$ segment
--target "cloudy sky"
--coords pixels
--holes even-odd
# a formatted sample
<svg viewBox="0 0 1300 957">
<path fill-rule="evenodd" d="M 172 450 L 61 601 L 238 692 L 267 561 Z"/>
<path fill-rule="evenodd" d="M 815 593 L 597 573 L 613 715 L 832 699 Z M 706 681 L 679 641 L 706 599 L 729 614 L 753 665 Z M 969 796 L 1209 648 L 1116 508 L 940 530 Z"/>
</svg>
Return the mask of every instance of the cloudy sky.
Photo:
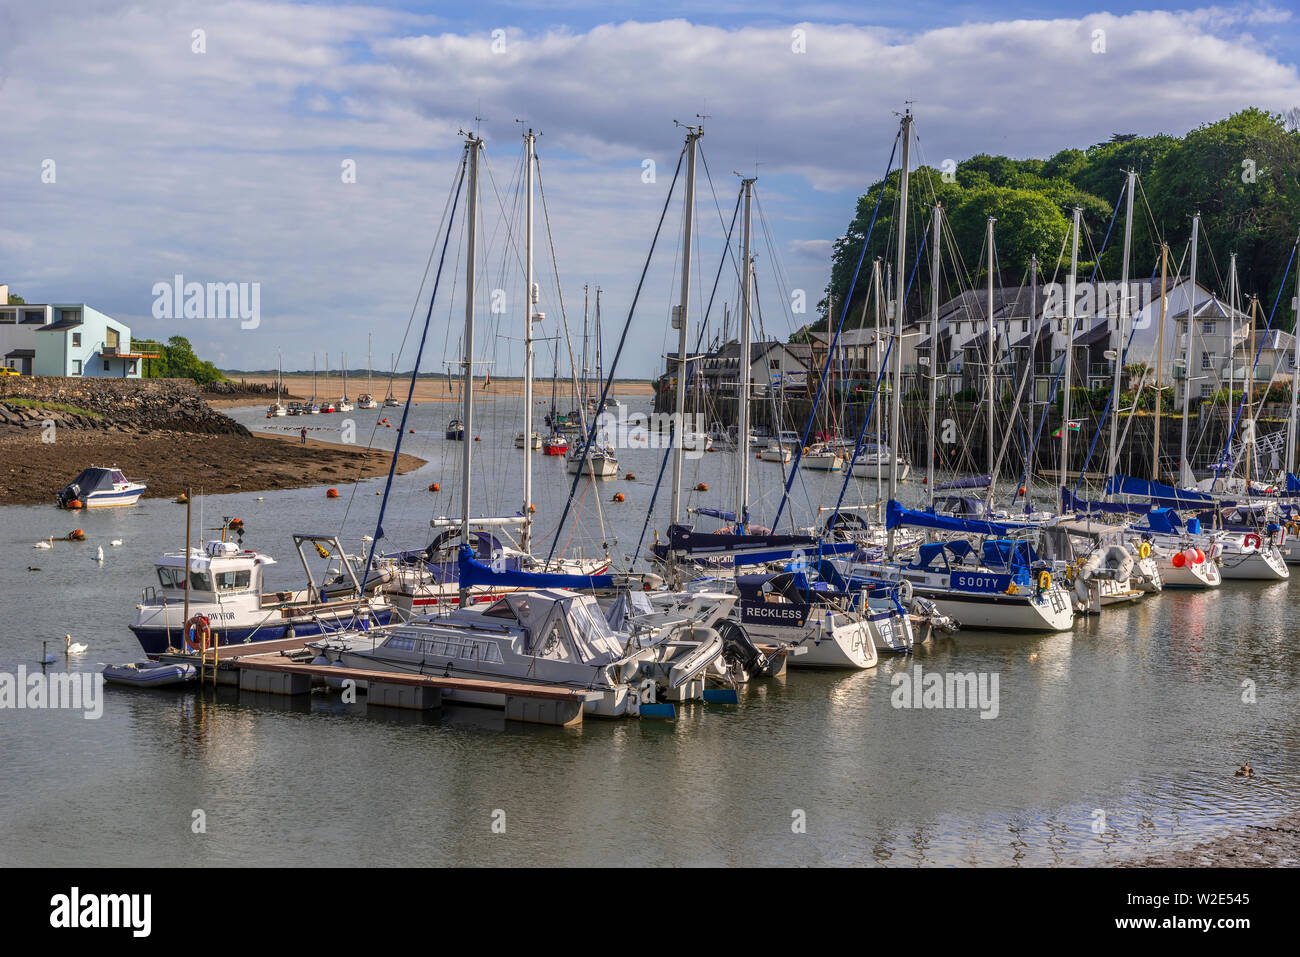
<svg viewBox="0 0 1300 957">
<path fill-rule="evenodd" d="M 1300 18 L 1280 4 L 1151 9 L 1151 4 L 1028 3 L 915 0 L 863 8 L 831 2 L 793 5 L 759 0 L 708 3 L 531 2 L 361 5 L 255 2 L 160 3 L 72 0 L 49 5 L 0 0 L 0 280 L 31 302 L 84 301 L 129 323 L 137 336 L 188 335 L 199 353 L 226 368 L 272 368 L 279 348 L 287 368 L 310 368 L 313 352 L 360 367 L 371 335 L 377 369 L 402 345 L 462 149 L 461 130 L 478 130 L 486 141 L 479 282 L 484 318 L 476 355 L 500 373 L 517 371 L 522 314 L 518 210 L 522 120 L 536 129 L 563 303 L 574 335 L 581 329 L 583 283 L 600 287 L 607 344 L 624 323 L 683 139 L 673 120 L 705 123 L 699 193 L 695 317 L 700 313 L 722 254 L 721 235 L 736 198 L 737 171 L 759 176 L 758 268 L 765 329 L 782 337 L 806 317 L 791 312 L 792 291 L 803 288 L 811 311 L 827 281 L 829 244 L 845 229 L 857 196 L 884 171 L 903 103 L 912 102 L 924 163 L 986 152 L 1039 157 L 1125 132 L 1178 134 L 1251 105 L 1280 111 L 1300 104 Z M 631 327 L 620 376 L 652 376 L 676 341 L 666 328 L 680 263 L 681 206 L 674 202 Z M 155 319 L 153 286 L 178 274 L 187 281 L 260 283 L 260 325 L 244 330 L 236 319 Z M 464 270 L 453 241 L 423 368 L 437 370 L 458 354 Z M 557 335 L 561 310 L 540 208 L 537 259 L 547 337 Z M 491 314 L 491 290 L 502 289 L 505 313 Z M 645 182 L 646 160 L 655 161 L 655 182 Z M 733 277 L 719 288 L 735 298 Z"/>
</svg>

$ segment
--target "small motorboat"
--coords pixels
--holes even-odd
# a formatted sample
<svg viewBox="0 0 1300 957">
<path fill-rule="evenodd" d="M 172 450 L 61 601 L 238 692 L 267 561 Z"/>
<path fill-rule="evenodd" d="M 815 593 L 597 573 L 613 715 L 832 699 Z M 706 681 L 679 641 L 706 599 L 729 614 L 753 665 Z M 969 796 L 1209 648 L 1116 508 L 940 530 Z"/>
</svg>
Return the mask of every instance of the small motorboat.
<svg viewBox="0 0 1300 957">
<path fill-rule="evenodd" d="M 542 441 L 540 435 L 535 432 L 530 433 L 531 443 L 522 430 L 515 434 L 514 443 L 516 448 L 523 449 L 530 444 L 532 449 L 541 449 L 542 445 Z"/>
<path fill-rule="evenodd" d="M 80 473 L 74 481 L 59 491 L 56 496 L 56 504 L 62 508 L 77 507 L 91 508 L 134 505 L 146 489 L 145 485 L 127 480 L 122 472 L 114 466 L 109 468 L 92 466 Z"/>
<path fill-rule="evenodd" d="M 370 393 L 363 393 L 357 397 L 357 409 L 371 409 L 375 408 L 379 405 Z"/>
<path fill-rule="evenodd" d="M 568 439 L 561 435 L 557 434 L 553 434 L 546 439 L 543 444 L 543 450 L 545 455 L 552 456 L 564 456 L 567 452 L 569 448 L 569 444 Z"/>
<path fill-rule="evenodd" d="M 105 681 L 109 683 L 138 687 L 166 687 L 180 685 L 194 681 L 197 676 L 197 669 L 193 664 L 147 661 L 105 666 L 103 673 Z"/>
<path fill-rule="evenodd" d="M 447 440 L 459 440 L 463 441 L 465 438 L 465 430 L 461 419 L 451 419 L 446 428 L 445 436 Z"/>
</svg>

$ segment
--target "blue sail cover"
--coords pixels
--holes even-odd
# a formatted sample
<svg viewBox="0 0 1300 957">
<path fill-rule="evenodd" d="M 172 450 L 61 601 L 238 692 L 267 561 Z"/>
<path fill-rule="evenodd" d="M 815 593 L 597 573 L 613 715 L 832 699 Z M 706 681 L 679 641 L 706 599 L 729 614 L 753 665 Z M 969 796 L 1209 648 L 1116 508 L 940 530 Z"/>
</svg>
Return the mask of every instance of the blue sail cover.
<svg viewBox="0 0 1300 957">
<path fill-rule="evenodd" d="M 992 485 L 992 476 L 985 473 L 985 475 L 976 476 L 959 479 L 947 483 L 937 484 L 934 486 L 935 490 L 965 489 L 968 488 L 984 488 Z"/>
<path fill-rule="evenodd" d="M 1068 512 L 1091 514 L 1144 514 L 1150 511 L 1152 505 L 1145 503 L 1102 502 L 1082 499 L 1068 487 L 1062 487 L 1061 491 L 1063 511 Z"/>
<path fill-rule="evenodd" d="M 928 528 L 954 532 L 984 535 L 1005 535 L 1017 529 L 1036 526 L 1029 523 L 1000 522 L 984 520 L 968 519 L 936 515 L 929 512 L 907 509 L 894 500 L 889 500 L 886 512 L 886 527 L 891 530 L 901 526 Z"/>
<path fill-rule="evenodd" d="M 1288 493 L 1300 493 L 1300 478 L 1297 478 L 1293 473 L 1288 472 L 1286 476 L 1286 489 Z"/>
<path fill-rule="evenodd" d="M 736 522 L 736 514 L 732 511 L 711 507 L 701 507 L 695 510 L 699 514 L 716 518 L 725 521 L 732 522 Z"/>
<path fill-rule="evenodd" d="M 1203 506 L 1214 502 L 1214 498 L 1206 493 L 1177 488 L 1162 483 L 1125 476 L 1116 475 L 1107 480 L 1106 489 L 1107 494 L 1121 494 L 1148 498 L 1160 505 L 1170 507 Z"/>
<path fill-rule="evenodd" d="M 1157 533 L 1176 534 L 1182 530 L 1183 524 L 1177 512 L 1170 508 L 1162 507 L 1151 510 L 1146 516 L 1146 524 L 1150 530 Z"/>
<path fill-rule="evenodd" d="M 612 575 L 574 575 L 555 573 L 539 573 L 505 569 L 498 571 L 474 558 L 472 549 L 467 546 L 461 546 L 459 560 L 459 584 L 463 588 L 479 585 L 499 587 L 537 589 L 554 588 L 581 590 L 586 589 L 613 588 L 617 587 Z"/>
</svg>

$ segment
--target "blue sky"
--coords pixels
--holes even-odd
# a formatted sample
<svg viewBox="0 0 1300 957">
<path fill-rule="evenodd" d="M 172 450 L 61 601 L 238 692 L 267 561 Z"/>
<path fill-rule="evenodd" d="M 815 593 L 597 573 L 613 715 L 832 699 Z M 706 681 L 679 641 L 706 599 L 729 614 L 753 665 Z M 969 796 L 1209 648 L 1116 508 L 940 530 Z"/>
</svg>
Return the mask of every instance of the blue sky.
<svg viewBox="0 0 1300 957">
<path fill-rule="evenodd" d="M 849 220 L 857 195 L 883 171 L 902 103 L 913 100 L 923 162 L 987 152 L 1035 157 L 1104 140 L 1114 131 L 1177 134 L 1250 105 L 1281 110 L 1300 104 L 1299 18 L 1282 5 L 953 4 L 918 0 L 904 4 L 668 3 L 289 4 L 241 0 L 144 6 L 111 0 L 70 0 L 54 9 L 12 3 L 0 8 L 0 108 L 8 137 L 0 178 L 0 280 L 31 301 L 87 301 L 149 336 L 188 335 L 200 353 L 228 368 L 269 368 L 281 350 L 287 368 L 309 368 L 313 351 L 361 365 L 370 335 L 379 368 L 400 348 L 461 146 L 458 130 L 476 125 L 486 139 L 492 178 L 483 195 L 486 243 L 479 288 L 502 290 L 506 313 L 484 312 L 481 357 L 502 372 L 518 371 L 523 293 L 516 258 L 513 177 L 520 158 L 519 118 L 537 127 L 559 271 L 556 284 L 539 212 L 538 260 L 546 336 L 562 333 L 560 292 L 572 336 L 581 325 L 583 283 L 602 286 L 606 336 L 623 321 L 682 139 L 673 122 L 707 114 L 698 219 L 698 316 L 722 251 L 712 189 L 729 216 L 739 172 L 758 173 L 764 232 L 756 244 L 765 330 L 782 337 L 804 319 L 789 306 L 793 290 L 804 290 L 810 307 L 823 295 L 831 244 Z M 675 293 L 680 207 L 674 205 L 631 330 L 623 375 L 653 376 L 673 343 L 666 321 Z M 152 316 L 153 285 L 180 273 L 193 282 L 259 282 L 263 315 L 256 330 L 223 320 L 161 320 Z M 453 302 L 438 306 L 425 369 L 441 369 L 458 355 L 459 313 Z M 645 160 L 658 164 L 656 183 L 641 182 Z M 1104 55 L 1090 49 L 1097 29 L 1107 32 Z M 356 183 L 341 182 L 340 167 L 355 162 Z M 724 275 L 720 296 L 735 301 L 735 282 Z M 41 181 L 48 160 L 57 165 L 55 182 Z M 192 49 L 195 29 L 204 30 L 204 52 Z M 803 31 L 804 51 L 791 49 L 795 29 Z"/>
</svg>

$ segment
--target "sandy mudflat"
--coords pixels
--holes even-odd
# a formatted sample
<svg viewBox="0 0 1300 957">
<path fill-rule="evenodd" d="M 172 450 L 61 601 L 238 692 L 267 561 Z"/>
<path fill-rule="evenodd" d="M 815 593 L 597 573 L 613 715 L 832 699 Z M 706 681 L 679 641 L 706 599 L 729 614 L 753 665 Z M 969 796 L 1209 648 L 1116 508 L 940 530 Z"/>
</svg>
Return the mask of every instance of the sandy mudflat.
<svg viewBox="0 0 1300 957">
<path fill-rule="evenodd" d="M 455 381 L 449 391 L 447 378 L 419 378 L 415 384 L 414 401 L 445 400 L 459 395 L 460 383 Z M 475 398 L 485 398 L 522 395 L 522 379 L 492 380 L 485 389 L 483 379 L 477 379 L 475 385 Z M 285 375 L 284 382 L 291 400 L 301 401 L 309 398 L 312 392 L 311 376 Z M 245 396 L 226 398 L 205 396 L 206 401 L 214 407 L 223 408 L 271 403 L 271 396 Z M 649 381 L 628 381 L 616 382 L 613 392 L 618 397 L 650 396 L 655 394 Z M 328 380 L 321 376 L 317 378 L 316 391 L 318 399 L 337 399 L 342 393 L 342 380 L 337 374 L 332 374 Z M 231 379 L 237 384 L 274 385 L 274 375 L 247 375 L 232 374 Z M 372 385 L 374 398 L 382 400 L 388 389 L 388 377 L 375 375 Z M 353 399 L 366 390 L 365 379 L 348 378 L 348 396 Z M 410 378 L 395 380 L 394 391 L 398 398 L 405 400 Z M 535 392 L 539 399 L 550 395 L 549 381 L 539 381 L 534 382 Z M 561 384 L 561 393 L 567 397 L 569 386 Z M 593 389 L 600 386 L 593 381 Z"/>
<path fill-rule="evenodd" d="M 1300 867 L 1300 813 L 1293 813 L 1270 825 L 1251 826 L 1235 829 L 1221 837 L 1204 842 L 1189 849 L 1164 852 L 1126 862 L 1119 866 L 1126 867 L 1181 868 L 1192 867 Z"/>
<path fill-rule="evenodd" d="M 318 485 L 342 486 L 360 479 L 386 475 L 392 456 L 388 451 L 357 449 L 310 439 L 304 447 L 296 436 L 254 436 L 165 433 L 142 435 L 94 431 L 61 431 L 57 443 L 41 443 L 38 429 L 0 439 L 0 505 L 53 504 L 55 493 L 90 465 L 119 466 L 130 479 L 148 485 L 147 497 L 174 497 L 187 485 L 206 494 L 271 490 Z M 409 472 L 424 464 L 424 460 L 403 453 L 398 462 L 398 472 Z"/>
</svg>

